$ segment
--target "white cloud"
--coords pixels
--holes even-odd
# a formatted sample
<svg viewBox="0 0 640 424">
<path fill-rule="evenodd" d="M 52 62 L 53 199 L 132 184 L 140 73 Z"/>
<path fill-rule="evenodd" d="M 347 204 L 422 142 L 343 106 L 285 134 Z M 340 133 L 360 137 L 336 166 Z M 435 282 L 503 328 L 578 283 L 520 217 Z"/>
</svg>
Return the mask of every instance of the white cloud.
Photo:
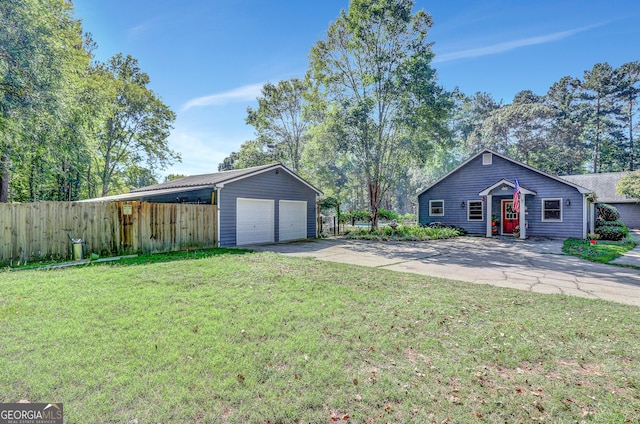
<svg viewBox="0 0 640 424">
<path fill-rule="evenodd" d="M 433 62 L 438 63 L 452 61 L 467 58 L 474 58 L 489 55 L 497 54 L 523 47 L 547 43 L 557 41 L 571 36 L 578 33 L 604 24 L 598 24 L 585 27 L 538 36 L 522 39 L 499 43 L 484 47 L 480 47 L 466 50 L 438 55 L 434 58 Z"/>
<path fill-rule="evenodd" d="M 224 135 L 206 131 L 174 130 L 169 139 L 170 147 L 181 154 L 182 162 L 174 164 L 161 172 L 163 176 L 173 173 L 176 174 L 193 175 L 211 173 L 218 171 L 218 164 L 222 162 L 232 151 L 237 151 L 241 143 L 247 139 L 240 135 Z"/>
<path fill-rule="evenodd" d="M 223 105 L 235 102 L 250 101 L 254 101 L 261 93 L 264 83 L 259 83 L 257 84 L 247 85 L 224 92 L 196 98 L 189 100 L 182 108 L 182 112 L 194 107 L 210 106 L 217 105 L 215 106 Z"/>
<path fill-rule="evenodd" d="M 128 40 L 132 41 L 138 38 L 145 36 L 145 34 L 154 30 L 161 22 L 161 17 L 156 17 L 147 20 L 141 23 L 126 30 L 126 35 Z"/>
</svg>

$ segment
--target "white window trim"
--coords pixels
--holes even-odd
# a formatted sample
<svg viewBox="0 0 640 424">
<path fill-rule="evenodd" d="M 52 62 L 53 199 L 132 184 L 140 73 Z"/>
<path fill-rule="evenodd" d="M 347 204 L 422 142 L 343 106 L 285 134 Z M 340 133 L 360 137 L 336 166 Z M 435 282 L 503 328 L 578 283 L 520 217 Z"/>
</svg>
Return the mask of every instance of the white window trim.
<svg viewBox="0 0 640 424">
<path fill-rule="evenodd" d="M 469 200 L 465 203 L 467 203 L 467 221 L 472 222 L 483 222 L 484 220 L 484 205 L 482 201 L 480 200 Z M 470 213 L 471 209 L 470 207 L 470 203 L 480 203 L 481 209 L 481 215 L 480 219 L 470 219 Z"/>
<path fill-rule="evenodd" d="M 445 216 L 444 201 L 445 200 L 429 200 L 429 216 Z M 440 214 L 434 214 L 432 204 L 434 202 L 441 202 L 442 204 L 442 213 Z"/>
<path fill-rule="evenodd" d="M 492 165 L 492 153 L 484 153 L 482 156 L 482 165 Z"/>
<path fill-rule="evenodd" d="M 541 200 L 541 221 L 544 222 L 563 222 L 563 199 L 561 198 L 544 198 L 542 199 Z M 557 201 L 559 202 L 560 212 L 560 219 L 545 219 L 545 201 Z"/>
</svg>

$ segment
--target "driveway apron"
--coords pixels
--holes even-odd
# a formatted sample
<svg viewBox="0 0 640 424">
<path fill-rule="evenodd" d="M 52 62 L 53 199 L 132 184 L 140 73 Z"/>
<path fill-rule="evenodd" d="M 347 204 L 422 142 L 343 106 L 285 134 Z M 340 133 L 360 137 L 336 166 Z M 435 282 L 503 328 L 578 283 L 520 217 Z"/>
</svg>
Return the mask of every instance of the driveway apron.
<svg viewBox="0 0 640 424">
<path fill-rule="evenodd" d="M 257 251 L 274 251 L 285 255 L 313 257 L 320 260 L 345 263 L 457 280 L 542 293 L 564 294 L 596 299 L 608 300 L 640 307 L 640 270 L 596 263 L 562 254 L 562 240 L 535 239 L 520 241 L 509 239 L 470 237 L 460 237 L 454 239 L 417 242 L 380 242 L 357 240 L 327 239 L 255 246 L 245 246 Z"/>
</svg>

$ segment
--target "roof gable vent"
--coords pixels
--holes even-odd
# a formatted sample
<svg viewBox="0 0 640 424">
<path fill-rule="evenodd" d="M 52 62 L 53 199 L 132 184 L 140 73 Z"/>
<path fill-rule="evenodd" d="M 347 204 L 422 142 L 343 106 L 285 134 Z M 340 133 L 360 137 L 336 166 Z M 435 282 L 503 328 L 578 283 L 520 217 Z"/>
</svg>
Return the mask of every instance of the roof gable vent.
<svg viewBox="0 0 640 424">
<path fill-rule="evenodd" d="M 482 158 L 482 164 L 485 165 L 491 165 L 492 163 L 492 153 L 483 153 Z"/>
</svg>

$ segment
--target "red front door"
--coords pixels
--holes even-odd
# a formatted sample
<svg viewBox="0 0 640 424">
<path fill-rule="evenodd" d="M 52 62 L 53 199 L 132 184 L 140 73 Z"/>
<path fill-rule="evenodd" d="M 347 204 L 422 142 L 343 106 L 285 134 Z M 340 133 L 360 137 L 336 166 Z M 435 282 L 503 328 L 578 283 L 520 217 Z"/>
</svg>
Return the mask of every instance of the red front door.
<svg viewBox="0 0 640 424">
<path fill-rule="evenodd" d="M 518 213 L 513 210 L 513 201 L 511 200 L 506 201 L 502 201 L 502 232 L 509 234 L 513 233 L 515 228 L 519 223 L 519 218 Z"/>
</svg>

